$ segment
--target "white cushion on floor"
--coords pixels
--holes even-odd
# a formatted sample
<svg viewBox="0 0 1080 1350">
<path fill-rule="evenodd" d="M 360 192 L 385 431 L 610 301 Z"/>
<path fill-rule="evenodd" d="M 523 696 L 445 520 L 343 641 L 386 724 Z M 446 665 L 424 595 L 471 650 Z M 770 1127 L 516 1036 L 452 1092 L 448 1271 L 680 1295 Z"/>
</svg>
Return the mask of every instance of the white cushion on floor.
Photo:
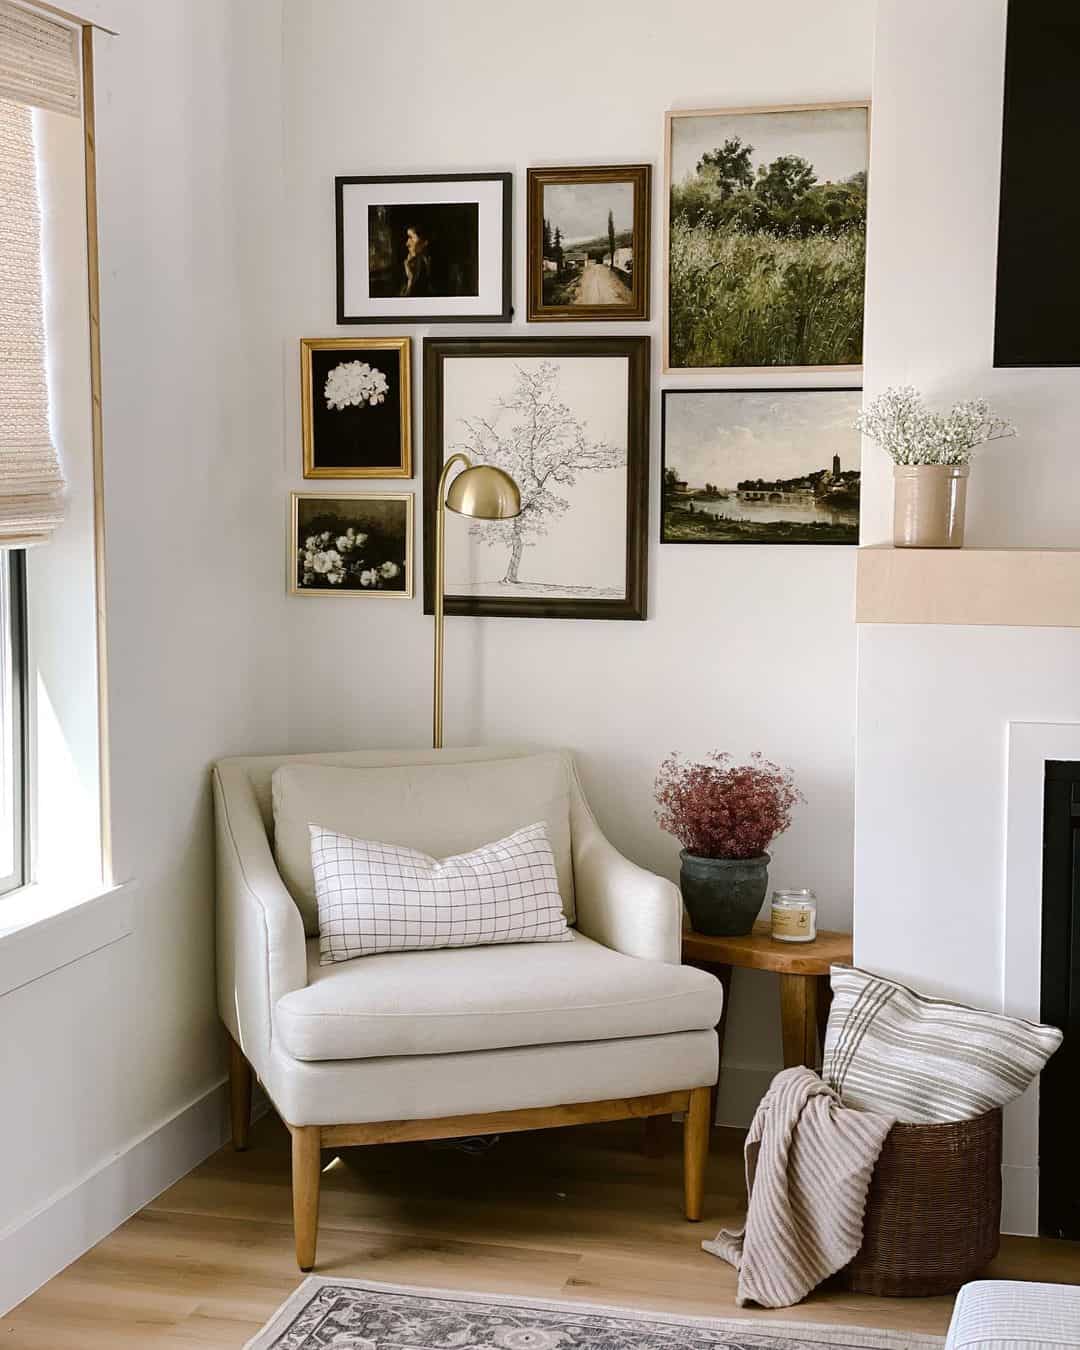
<svg viewBox="0 0 1080 1350">
<path fill-rule="evenodd" d="M 986 1280 L 969 1283 L 958 1294 L 944 1350 L 1073 1350 L 1080 1345 L 1080 1287 L 1046 1283 Z"/>
<path fill-rule="evenodd" d="M 356 962 L 321 966 L 318 941 L 308 941 L 308 985 L 282 996 L 275 1009 L 275 1030 L 285 1052 L 298 1060 L 317 1061 L 432 1054 L 648 1036 L 711 1029 L 720 1018 L 722 987 L 714 977 L 697 969 L 628 957 L 574 932 L 573 942 L 378 954 Z"/>
</svg>

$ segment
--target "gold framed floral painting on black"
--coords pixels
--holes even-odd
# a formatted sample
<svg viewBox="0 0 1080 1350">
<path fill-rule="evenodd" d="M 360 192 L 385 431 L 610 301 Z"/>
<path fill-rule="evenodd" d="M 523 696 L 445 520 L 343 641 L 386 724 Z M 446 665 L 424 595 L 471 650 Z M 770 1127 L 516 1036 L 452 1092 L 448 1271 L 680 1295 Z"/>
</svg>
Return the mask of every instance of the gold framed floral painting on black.
<svg viewBox="0 0 1080 1350">
<path fill-rule="evenodd" d="M 407 337 L 354 339 L 301 339 L 301 398 L 304 478 L 409 478 L 411 474 L 411 340 Z"/>
</svg>

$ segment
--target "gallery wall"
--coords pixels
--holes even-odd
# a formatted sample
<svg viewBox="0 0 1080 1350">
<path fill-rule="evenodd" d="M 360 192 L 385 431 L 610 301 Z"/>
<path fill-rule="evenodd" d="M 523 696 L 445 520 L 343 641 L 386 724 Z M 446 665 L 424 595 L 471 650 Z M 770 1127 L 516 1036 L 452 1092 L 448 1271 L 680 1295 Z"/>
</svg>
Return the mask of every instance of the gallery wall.
<svg viewBox="0 0 1080 1350">
<path fill-rule="evenodd" d="M 8 1161 L 0 1190 L 0 1308 L 16 1301 L 211 1151 L 223 1137 L 223 1047 L 214 998 L 213 865 L 208 766 L 220 754 L 285 743 L 280 609 L 284 610 L 277 504 L 268 469 L 280 436 L 280 386 L 270 310 L 273 268 L 263 223 L 277 211 L 280 145 L 264 128 L 277 99 L 280 58 L 277 7 L 264 1 L 92 0 L 82 9 L 117 32 L 97 35 L 99 213 L 100 217 L 114 872 L 124 888 L 100 906 L 58 917 L 49 929 L 56 951 L 77 938 L 86 954 L 34 979 L 32 970 L 0 997 L 0 1041 L 4 1102 L 0 1146 Z"/>
<path fill-rule="evenodd" d="M 298 371 L 299 338 L 399 332 L 390 326 L 338 328 L 334 325 L 333 176 L 340 174 L 512 170 L 515 175 L 514 323 L 510 326 L 404 328 L 418 343 L 425 333 L 648 333 L 653 339 L 649 619 L 643 623 L 522 618 L 447 621 L 446 743 L 523 742 L 570 745 L 579 755 L 587 792 L 612 840 L 632 858 L 675 878 L 678 846 L 654 824 L 650 789 L 659 758 L 673 748 L 697 755 L 715 746 L 742 756 L 756 749 L 792 766 L 808 800 L 775 850 L 773 881 L 814 887 L 826 926 L 850 927 L 854 732 L 853 548 L 658 545 L 660 387 L 739 385 L 739 377 L 659 376 L 663 119 L 665 109 L 858 99 L 870 94 L 873 7 L 862 0 L 830 0 L 810 13 L 796 0 L 751 6 L 684 0 L 660 7 L 650 0 L 597 0 L 565 22 L 541 8 L 493 0 L 421 1 L 392 30 L 373 35 L 368 8 L 343 0 L 284 0 L 285 207 L 278 246 L 280 373 L 286 393 L 285 421 L 278 444 L 279 534 L 283 551 L 288 491 L 301 488 Z M 654 164 L 653 319 L 646 325 L 524 324 L 524 185 L 527 166 L 643 162 Z M 288 601 L 289 733 L 294 750 L 426 743 L 431 693 L 431 621 L 415 601 L 309 596 Z M 744 1121 L 780 1057 L 776 988 L 770 977 L 739 971 L 729 1024 L 721 1119 Z M 754 385 L 800 383 L 775 374 L 753 378 Z"/>
</svg>

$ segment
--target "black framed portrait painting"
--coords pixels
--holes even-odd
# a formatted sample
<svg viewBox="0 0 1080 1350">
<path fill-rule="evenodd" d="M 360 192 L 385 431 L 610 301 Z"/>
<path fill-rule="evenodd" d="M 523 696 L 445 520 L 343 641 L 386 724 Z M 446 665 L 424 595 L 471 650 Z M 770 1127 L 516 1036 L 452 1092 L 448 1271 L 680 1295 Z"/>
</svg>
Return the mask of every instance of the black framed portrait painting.
<svg viewBox="0 0 1080 1350">
<path fill-rule="evenodd" d="M 336 177 L 337 317 L 338 323 L 510 321 L 511 313 L 511 175 L 507 173 L 484 174 L 350 176 Z"/>
<path fill-rule="evenodd" d="M 347 339 L 301 339 L 301 395 L 304 478 L 407 478 L 411 476 L 410 341 L 408 337 Z"/>
</svg>

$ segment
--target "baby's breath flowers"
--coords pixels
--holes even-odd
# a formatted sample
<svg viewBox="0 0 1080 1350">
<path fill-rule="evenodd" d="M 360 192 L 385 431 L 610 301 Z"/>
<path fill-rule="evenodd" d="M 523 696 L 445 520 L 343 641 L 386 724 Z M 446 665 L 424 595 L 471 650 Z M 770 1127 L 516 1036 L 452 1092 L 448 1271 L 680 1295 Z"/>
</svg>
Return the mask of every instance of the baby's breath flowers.
<svg viewBox="0 0 1080 1350">
<path fill-rule="evenodd" d="M 920 394 L 911 386 L 888 388 L 870 403 L 856 418 L 855 427 L 887 452 L 898 465 L 954 465 L 967 463 L 975 447 L 986 442 L 1016 435 L 1016 427 L 992 413 L 986 400 L 981 398 L 959 401 L 946 413 L 933 412 L 925 406 Z"/>
</svg>

